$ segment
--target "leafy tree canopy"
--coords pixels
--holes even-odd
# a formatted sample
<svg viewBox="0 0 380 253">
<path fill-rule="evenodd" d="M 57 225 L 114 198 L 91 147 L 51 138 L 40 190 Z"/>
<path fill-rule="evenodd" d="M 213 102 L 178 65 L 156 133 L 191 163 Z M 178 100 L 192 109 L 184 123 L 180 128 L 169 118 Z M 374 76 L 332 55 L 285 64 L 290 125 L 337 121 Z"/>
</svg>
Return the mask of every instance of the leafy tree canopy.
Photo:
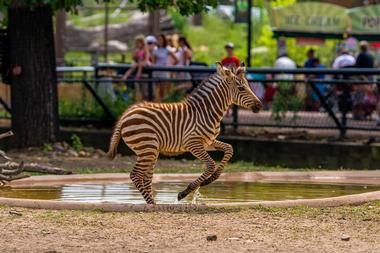
<svg viewBox="0 0 380 253">
<path fill-rule="evenodd" d="M 129 3 L 136 4 L 139 9 L 144 12 L 149 11 L 160 9 L 166 9 L 169 7 L 173 7 L 178 10 L 180 14 L 185 15 L 189 15 L 200 12 L 207 11 L 207 6 L 216 7 L 218 0 L 130 0 Z M 80 6 L 83 4 L 83 0 L 0 0 L 0 7 L 8 7 L 13 5 L 17 2 L 18 5 L 24 5 L 34 7 L 41 5 L 50 5 L 52 9 L 56 10 L 60 9 L 64 9 L 67 11 L 75 11 L 76 6 Z M 96 2 L 112 2 L 112 0 L 93 0 Z"/>
</svg>

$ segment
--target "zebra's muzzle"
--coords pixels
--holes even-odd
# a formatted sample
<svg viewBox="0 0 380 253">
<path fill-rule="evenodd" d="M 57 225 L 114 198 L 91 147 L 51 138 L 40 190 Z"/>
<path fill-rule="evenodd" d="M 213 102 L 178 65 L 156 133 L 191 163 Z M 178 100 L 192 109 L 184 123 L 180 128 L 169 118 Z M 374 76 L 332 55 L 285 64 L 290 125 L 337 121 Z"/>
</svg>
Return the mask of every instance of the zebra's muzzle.
<svg viewBox="0 0 380 253">
<path fill-rule="evenodd" d="M 262 103 L 260 101 L 256 103 L 252 106 L 252 111 L 255 113 L 259 112 L 263 107 Z"/>
</svg>

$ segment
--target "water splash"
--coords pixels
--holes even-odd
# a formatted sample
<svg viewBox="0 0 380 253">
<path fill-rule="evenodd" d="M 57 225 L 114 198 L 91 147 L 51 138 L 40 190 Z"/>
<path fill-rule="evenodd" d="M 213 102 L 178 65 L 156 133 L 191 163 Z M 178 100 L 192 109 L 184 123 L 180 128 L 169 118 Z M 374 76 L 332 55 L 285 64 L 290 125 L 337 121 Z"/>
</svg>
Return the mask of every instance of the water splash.
<svg viewBox="0 0 380 253">
<path fill-rule="evenodd" d="M 197 204 L 197 203 L 202 196 L 199 190 L 200 188 L 199 186 L 194 192 L 192 202 L 192 204 Z"/>
</svg>

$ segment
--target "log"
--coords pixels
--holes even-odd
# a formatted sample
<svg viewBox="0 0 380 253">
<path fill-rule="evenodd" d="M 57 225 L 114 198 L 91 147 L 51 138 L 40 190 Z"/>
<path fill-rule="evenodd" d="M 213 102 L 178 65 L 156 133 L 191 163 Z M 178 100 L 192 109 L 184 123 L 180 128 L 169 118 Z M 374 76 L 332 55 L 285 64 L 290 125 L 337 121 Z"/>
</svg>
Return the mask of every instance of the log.
<svg viewBox="0 0 380 253">
<path fill-rule="evenodd" d="M 12 159 L 6 155 L 5 151 L 0 150 L 0 156 L 8 161 L 4 163 L 0 163 L 0 186 L 5 185 L 7 182 L 24 178 L 29 176 L 27 175 L 21 175 L 19 174 L 25 171 L 28 172 L 35 172 L 51 174 L 62 175 L 72 174 L 72 172 L 59 168 L 46 165 L 43 165 L 35 163 L 26 163 L 25 165 L 23 161 L 19 163 L 11 161 Z M 0 140 L 13 135 L 13 131 L 8 131 L 8 132 L 0 134 Z"/>
<path fill-rule="evenodd" d="M 33 163 L 26 163 L 24 166 L 24 171 L 31 172 L 35 172 L 51 174 L 62 175 L 72 174 L 72 172 L 71 171 L 67 171 L 63 169 L 55 167 L 47 166 L 49 165 L 44 165 Z"/>
<path fill-rule="evenodd" d="M 24 169 L 24 162 L 22 162 L 19 164 L 15 162 L 8 162 L 4 164 L 0 164 L 1 171 L 1 175 L 2 174 L 7 176 L 20 174 Z"/>
<path fill-rule="evenodd" d="M 1 139 L 12 136 L 14 135 L 12 131 L 10 131 L 0 134 L 0 139 Z"/>
</svg>

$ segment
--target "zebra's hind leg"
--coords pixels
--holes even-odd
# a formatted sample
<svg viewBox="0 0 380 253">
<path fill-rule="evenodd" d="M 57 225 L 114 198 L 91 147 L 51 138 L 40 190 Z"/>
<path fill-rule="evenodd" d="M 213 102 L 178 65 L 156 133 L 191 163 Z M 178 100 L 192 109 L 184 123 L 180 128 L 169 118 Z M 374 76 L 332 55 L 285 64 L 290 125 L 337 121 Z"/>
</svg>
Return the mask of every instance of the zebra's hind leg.
<svg viewBox="0 0 380 253">
<path fill-rule="evenodd" d="M 130 175 L 132 181 L 136 187 L 140 192 L 143 196 L 147 204 L 155 204 L 153 197 L 152 190 L 152 179 L 154 166 L 156 162 L 158 155 L 154 154 L 155 153 L 151 153 L 147 156 L 138 156 L 135 166 Z"/>
<path fill-rule="evenodd" d="M 154 200 L 153 201 L 153 202 L 148 204 L 156 204 L 155 203 L 153 196 L 152 184 L 153 172 L 153 167 L 152 170 L 147 171 L 147 173 L 144 178 L 144 185 L 145 191 L 148 195 L 148 199 Z M 145 196 L 144 198 L 146 199 Z M 146 202 L 148 203 L 148 201 Z"/>
<path fill-rule="evenodd" d="M 199 177 L 196 180 L 189 184 L 187 188 L 183 191 L 178 194 L 178 200 L 181 200 L 186 197 L 186 196 L 197 188 L 208 178 L 215 172 L 216 165 L 212 158 L 210 156 L 206 151 L 202 143 L 200 142 L 192 142 L 187 145 L 189 151 L 197 158 L 205 163 L 207 168 L 205 172 Z"/>
<path fill-rule="evenodd" d="M 218 151 L 223 151 L 224 153 L 222 160 L 218 166 L 216 170 L 211 176 L 201 183 L 201 186 L 205 186 L 211 183 L 217 179 L 218 179 L 222 172 L 226 164 L 231 158 L 233 155 L 233 149 L 231 145 L 227 143 L 222 142 L 217 140 L 215 140 L 213 144 L 212 143 L 211 148 Z"/>
</svg>

